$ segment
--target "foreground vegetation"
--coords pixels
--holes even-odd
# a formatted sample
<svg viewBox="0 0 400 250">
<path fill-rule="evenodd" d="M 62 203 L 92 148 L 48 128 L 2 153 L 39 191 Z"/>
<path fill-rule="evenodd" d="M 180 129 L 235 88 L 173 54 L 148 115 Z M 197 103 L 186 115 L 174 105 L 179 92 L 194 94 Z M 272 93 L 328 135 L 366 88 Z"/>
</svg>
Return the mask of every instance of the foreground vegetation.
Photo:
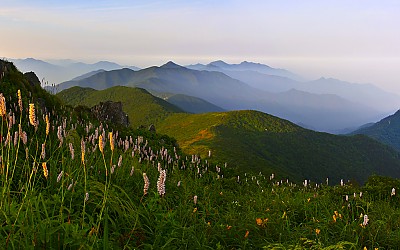
<svg viewBox="0 0 400 250">
<path fill-rule="evenodd" d="M 1 246 L 10 249 L 137 249 L 251 249 L 256 248 L 279 249 L 394 249 L 400 245 L 400 200 L 396 192 L 400 187 L 400 181 L 386 177 L 372 176 L 362 188 L 348 182 L 315 184 L 309 181 L 295 184 L 287 180 L 278 180 L 272 172 L 239 174 L 228 165 L 214 162 L 213 152 L 202 159 L 195 155 L 188 156 L 181 153 L 174 139 L 146 131 L 119 128 L 93 120 L 84 110 L 74 111 L 61 106 L 49 96 L 39 97 L 23 78 L 12 86 L 20 87 L 20 91 L 11 89 L 11 78 L 6 76 L 0 80 L 2 90 L 10 91 L 0 97 L 1 134 L 0 147 L 1 152 L 0 191 L 0 228 Z"/>
</svg>

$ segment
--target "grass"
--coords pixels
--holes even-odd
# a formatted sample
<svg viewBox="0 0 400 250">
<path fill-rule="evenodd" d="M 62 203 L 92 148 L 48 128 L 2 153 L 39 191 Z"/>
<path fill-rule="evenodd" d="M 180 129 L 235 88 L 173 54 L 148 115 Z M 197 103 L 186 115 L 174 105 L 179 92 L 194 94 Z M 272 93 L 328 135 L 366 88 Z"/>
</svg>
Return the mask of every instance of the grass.
<svg viewBox="0 0 400 250">
<path fill-rule="evenodd" d="M 24 145 L 21 138 L 1 142 L 2 162 L 0 207 L 2 225 L 0 235 L 6 248 L 133 249 L 137 248 L 172 249 L 179 248 L 200 249 L 265 248 L 285 249 L 289 248 L 332 249 L 359 249 L 365 246 L 369 249 L 389 249 L 400 244 L 399 199 L 397 195 L 391 196 L 391 188 L 400 188 L 400 181 L 382 177 L 372 177 L 363 188 L 350 185 L 332 186 L 310 183 L 306 187 L 286 181 L 279 181 L 269 175 L 249 173 L 238 176 L 229 166 L 217 165 L 210 159 L 199 159 L 174 152 L 174 141 L 157 135 L 132 130 L 113 132 L 115 149 L 111 151 L 111 143 L 108 133 L 114 128 L 103 125 L 93 125 L 61 117 L 51 119 L 51 128 L 65 125 L 62 145 L 55 129 L 45 136 L 45 122 L 41 122 L 36 129 L 27 123 L 27 114 L 25 110 L 13 113 L 22 122 L 12 125 L 8 124 L 7 116 L 2 117 L 2 134 L 14 134 L 19 124 L 28 134 L 28 143 Z M 156 185 L 159 174 L 158 164 L 167 171 L 166 196 L 159 196 Z M 143 172 L 147 174 L 151 182 L 148 195 L 143 195 Z M 103 153 L 99 150 L 97 134 L 102 134 L 103 128 L 106 136 Z M 367 214 L 370 220 L 365 227 L 361 226 L 363 219 L 362 214 Z M 85 142 L 84 162 L 81 158 L 81 139 Z M 43 161 L 47 163 L 49 174 L 46 179 L 42 165 Z M 41 145 L 45 142 L 46 156 L 41 159 Z M 73 159 L 70 150 L 70 142 L 75 151 Z M 127 139 L 129 148 L 121 143 Z M 36 117 L 41 117 L 41 111 L 37 111 Z M 195 205 L 194 196 L 198 197 Z"/>
<path fill-rule="evenodd" d="M 363 187 L 346 182 L 342 185 L 329 180 L 329 185 L 307 181 L 307 185 L 278 179 L 273 171 L 240 173 L 228 165 L 211 158 L 183 154 L 173 138 L 149 132 L 131 129 L 121 129 L 89 119 L 88 115 L 57 105 L 44 109 L 40 108 L 35 95 L 22 91 L 23 109 L 19 111 L 17 95 L 8 93 L 6 101 L 7 114 L 0 113 L 0 157 L 0 234 L 1 246 L 6 249 L 216 249 L 361 249 L 396 249 L 400 244 L 400 198 L 398 194 L 391 195 L 393 188 L 400 191 L 400 180 L 387 177 L 371 176 Z M 36 103 L 35 115 L 39 124 L 35 127 L 28 123 L 27 103 Z M 167 171 L 164 196 L 159 194 L 157 184 L 162 169 Z M 150 179 L 148 194 L 144 195 L 144 172 Z M 46 135 L 45 114 L 50 116 L 50 132 Z M 104 151 L 99 150 L 99 135 L 104 137 Z M 20 128 L 28 134 L 26 144 L 20 134 Z M 44 175 L 43 162 L 47 165 L 48 177 Z M 363 226 L 364 215 L 368 215 L 369 223 Z M 110 131 L 114 140 L 114 149 L 111 148 Z M 43 158 L 42 143 L 46 152 Z M 85 153 L 82 161 L 82 147 Z M 57 134 L 60 126 L 61 136 Z M 239 126 L 251 124 L 245 122 Z"/>
</svg>

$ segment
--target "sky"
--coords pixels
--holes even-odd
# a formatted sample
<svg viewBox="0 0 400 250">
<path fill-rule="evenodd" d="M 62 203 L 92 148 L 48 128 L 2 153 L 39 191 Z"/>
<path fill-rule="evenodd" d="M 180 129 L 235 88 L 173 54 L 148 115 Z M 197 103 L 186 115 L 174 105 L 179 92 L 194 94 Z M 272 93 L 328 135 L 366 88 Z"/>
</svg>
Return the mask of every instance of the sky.
<svg viewBox="0 0 400 250">
<path fill-rule="evenodd" d="M 44 60 L 57 59 L 70 59 L 92 63 L 103 60 L 141 67 L 160 65 L 170 60 L 182 65 L 197 63 L 206 63 L 216 60 L 223 60 L 229 63 L 239 63 L 246 60 L 265 64 L 277 68 L 285 68 L 308 79 L 315 79 L 321 77 L 331 77 L 358 83 L 372 83 L 386 90 L 400 94 L 400 11 L 400 0 L 250 0 L 192 0 L 141 0 L 116 0 L 112 1 L 96 0 L 79 1 L 75 0 L 64 1 L 42 0 L 0 0 L 0 58 L 24 58 L 31 57 Z"/>
</svg>

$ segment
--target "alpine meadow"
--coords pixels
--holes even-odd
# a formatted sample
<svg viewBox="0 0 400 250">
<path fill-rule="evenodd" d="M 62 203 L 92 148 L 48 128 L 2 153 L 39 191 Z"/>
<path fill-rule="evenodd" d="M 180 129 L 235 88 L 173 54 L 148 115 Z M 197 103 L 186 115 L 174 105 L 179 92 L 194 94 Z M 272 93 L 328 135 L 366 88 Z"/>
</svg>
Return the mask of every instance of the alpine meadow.
<svg viewBox="0 0 400 250">
<path fill-rule="evenodd" d="M 287 121 L 255 111 L 239 111 L 219 113 L 189 114 L 143 90 L 117 86 L 104 91 L 74 88 L 56 95 L 46 93 L 34 73 L 21 74 L 10 62 L 1 61 L 1 116 L 2 120 L 1 133 L 1 211 L 3 244 L 8 248 L 105 248 L 109 249 L 160 248 L 208 248 L 212 249 L 251 248 L 283 249 L 291 248 L 338 249 L 358 249 L 366 246 L 385 249 L 400 244 L 398 215 L 400 202 L 395 190 L 400 188 L 400 180 L 370 175 L 374 173 L 395 177 L 399 162 L 398 152 L 363 136 L 338 136 L 306 130 Z M 91 107 L 94 103 L 118 100 L 122 102 L 132 120 L 129 125 L 117 124 L 111 118 L 100 121 Z M 89 106 L 66 106 L 64 102 L 85 104 Z M 156 124 L 156 131 L 138 125 Z M 373 168 L 380 163 L 374 161 L 378 158 L 386 163 L 380 168 Z M 340 175 L 354 179 L 354 181 L 340 180 Z M 305 176 L 313 176 L 312 180 L 299 181 Z"/>
<path fill-rule="evenodd" d="M 400 249 L 400 86 L 400 46 L 400 3 L 391 0 L 373 1 L 369 0 L 305 1 L 283 0 L 277 1 L 239 0 L 217 1 L 104 0 L 92 1 L 3 0 L 0 14 L 0 249 L 218 249 L 256 249 L 373 250 Z"/>
</svg>

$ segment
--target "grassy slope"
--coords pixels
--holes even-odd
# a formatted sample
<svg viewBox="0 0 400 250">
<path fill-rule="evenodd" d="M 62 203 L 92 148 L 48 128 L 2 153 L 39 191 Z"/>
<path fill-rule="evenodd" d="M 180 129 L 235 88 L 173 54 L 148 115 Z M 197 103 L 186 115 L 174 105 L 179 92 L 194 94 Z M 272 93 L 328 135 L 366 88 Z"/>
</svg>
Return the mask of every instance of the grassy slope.
<svg viewBox="0 0 400 250">
<path fill-rule="evenodd" d="M 48 93 L 41 87 L 39 81 L 34 84 L 30 84 L 27 78 L 11 63 L 6 61 L 0 60 L 0 76 L 4 70 L 7 73 L 0 79 L 1 81 L 0 90 L 6 98 L 6 101 L 9 101 L 9 98 L 15 98 L 18 88 L 21 92 L 22 100 L 24 104 L 29 102 L 38 105 L 38 98 L 40 98 L 40 102 L 43 106 L 52 107 L 60 107 L 61 103 L 59 99 Z"/>
<path fill-rule="evenodd" d="M 72 106 L 81 105 L 91 107 L 103 101 L 121 101 L 123 105 L 123 110 L 128 114 L 130 122 L 133 127 L 137 127 L 141 125 L 147 126 L 151 124 L 156 123 L 173 113 L 182 112 L 183 111 L 171 104 L 159 98 L 153 96 L 143 89 L 118 86 L 105 90 L 99 91 L 87 88 L 74 87 L 63 91 L 57 94 L 64 102 Z"/>
<path fill-rule="evenodd" d="M 398 170 L 400 166 L 399 155 L 389 148 L 384 146 L 377 142 L 364 136 L 357 136 L 349 137 L 332 135 L 324 133 L 319 133 L 301 128 L 287 121 L 257 111 L 234 111 L 234 112 L 202 114 L 198 115 L 177 114 L 169 117 L 157 127 L 160 132 L 176 138 L 184 151 L 191 154 L 198 153 L 204 157 L 211 148 L 214 158 L 227 162 L 232 166 L 238 166 L 245 170 L 276 172 L 281 176 L 293 178 L 299 180 L 307 178 L 318 181 L 324 181 L 326 176 L 335 181 L 342 179 L 354 179 L 360 182 L 364 182 L 370 174 L 375 173 L 399 177 Z"/>
<path fill-rule="evenodd" d="M 392 188 L 400 189 L 400 181 L 387 178 L 371 177 L 363 189 L 348 185 L 316 188 L 312 185 L 305 188 L 288 183 L 276 185 L 277 179 L 269 180 L 268 176 L 258 175 L 237 176 L 230 168 L 223 168 L 217 173 L 212 163 L 201 161 L 193 163 L 183 155 L 178 161 L 173 154 L 174 142 L 154 133 L 139 134 L 137 130 L 127 129 L 121 131 L 115 141 L 130 136 L 134 138 L 141 134 L 148 143 L 131 145 L 127 151 L 117 144 L 112 154 L 108 138 L 105 144 L 104 156 L 89 138 L 93 138 L 98 124 L 87 132 L 88 120 L 77 122 L 66 107 L 67 118 L 53 109 L 50 123 L 56 128 L 68 120 L 64 142 L 60 148 L 56 130 L 51 129 L 49 136 L 44 135 L 45 123 L 41 122 L 36 130 L 28 125 L 28 114 L 17 110 L 15 114 L 20 124 L 0 127 L 0 134 L 15 134 L 21 124 L 29 139 L 25 146 L 20 140 L 16 145 L 0 140 L 2 163 L 0 174 L 0 219 L 1 223 L 0 238 L 4 249 L 194 249 L 364 249 L 392 249 L 400 245 L 399 196 L 390 194 Z M 223 120 L 225 125 L 237 129 L 244 129 L 257 133 L 264 131 L 267 122 L 271 133 L 295 133 L 299 128 L 287 122 L 258 113 L 244 112 L 235 112 L 228 114 L 213 114 L 212 122 Z M 158 162 L 167 172 L 165 196 L 161 197 L 157 192 Z M 15 75 L 7 76 L 0 80 L 1 92 L 9 91 L 13 86 L 30 88 L 24 80 L 23 84 L 10 81 Z M 17 100 L 15 93 L 7 92 L 7 109 L 12 109 Z M 150 187 L 147 195 L 143 195 L 143 175 L 145 171 L 150 180 Z M 80 139 L 86 141 L 85 159 L 81 162 L 80 151 Z M 368 214 L 370 221 L 363 227 L 361 213 Z M 49 98 L 47 94 L 34 91 L 32 95 L 44 99 Z M 47 162 L 49 176 L 45 177 L 41 162 Z M 42 159 L 39 147 L 45 144 L 47 154 Z M 149 161 L 144 152 L 156 152 L 155 158 Z M 69 142 L 75 149 L 75 158 L 71 156 Z M 122 165 L 110 171 L 120 158 Z M 116 131 L 111 123 L 105 132 Z M 168 150 L 170 162 L 166 160 L 164 147 Z M 198 197 L 198 202 L 194 203 L 194 196 Z M 349 201 L 344 200 L 348 194 Z"/>
</svg>

